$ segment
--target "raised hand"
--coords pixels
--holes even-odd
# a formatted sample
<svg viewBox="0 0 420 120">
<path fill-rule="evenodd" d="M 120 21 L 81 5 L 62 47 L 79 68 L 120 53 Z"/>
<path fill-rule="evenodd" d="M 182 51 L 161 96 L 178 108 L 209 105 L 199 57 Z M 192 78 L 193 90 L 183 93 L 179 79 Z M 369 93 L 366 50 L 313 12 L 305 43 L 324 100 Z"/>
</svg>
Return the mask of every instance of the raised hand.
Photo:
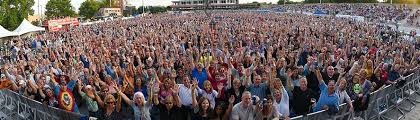
<svg viewBox="0 0 420 120">
<path fill-rule="evenodd" d="M 158 93 L 160 89 L 158 84 L 156 84 L 153 89 L 155 93 Z"/>
<path fill-rule="evenodd" d="M 175 84 L 173 88 L 171 88 L 172 92 L 172 93 L 177 95 L 179 92 L 179 85 Z"/>
<path fill-rule="evenodd" d="M 193 81 L 192 80 L 193 86 L 192 90 L 193 89 L 194 89 L 198 87 L 198 81 L 195 77 Z"/>
<path fill-rule="evenodd" d="M 229 103 L 233 104 L 235 101 L 235 96 L 233 95 L 232 94 L 229 98 Z"/>
<path fill-rule="evenodd" d="M 219 83 L 217 86 L 217 88 L 220 92 L 224 87 L 223 83 Z"/>
</svg>

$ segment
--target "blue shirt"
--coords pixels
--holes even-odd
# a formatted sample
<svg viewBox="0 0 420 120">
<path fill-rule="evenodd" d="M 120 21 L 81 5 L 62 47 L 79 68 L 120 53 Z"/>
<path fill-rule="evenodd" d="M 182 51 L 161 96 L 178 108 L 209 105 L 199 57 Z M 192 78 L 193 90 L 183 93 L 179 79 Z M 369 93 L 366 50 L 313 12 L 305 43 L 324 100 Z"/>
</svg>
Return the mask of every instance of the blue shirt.
<svg viewBox="0 0 420 120">
<path fill-rule="evenodd" d="M 208 80 L 208 75 L 206 70 L 204 69 L 203 68 L 201 72 L 199 72 L 197 68 L 193 68 L 195 69 L 192 71 L 192 76 L 198 80 L 198 83 L 199 87 L 203 89 L 204 88 L 203 85 L 204 81 Z"/>
<path fill-rule="evenodd" d="M 254 84 L 252 84 L 249 88 L 250 91 L 252 95 L 255 95 L 259 97 L 260 98 L 265 98 L 267 94 L 266 95 L 267 88 L 268 90 L 268 85 L 265 83 L 261 83 L 261 84 L 257 86 Z"/>
<path fill-rule="evenodd" d="M 338 110 L 339 106 L 339 98 L 337 94 L 335 92 L 331 95 L 328 94 L 328 88 L 326 84 L 324 83 L 322 83 L 318 86 L 320 86 L 321 94 L 319 100 L 313 110 L 315 111 L 313 112 L 320 111 L 322 110 L 324 105 L 331 106 L 335 106 L 338 111 L 339 109 Z"/>
<path fill-rule="evenodd" d="M 138 106 L 134 103 L 131 107 L 132 107 L 134 112 L 134 116 L 135 120 L 151 120 L 150 113 L 150 105 L 147 101 L 143 106 L 140 107 Z"/>
<path fill-rule="evenodd" d="M 388 75 L 388 80 L 393 81 L 397 80 L 400 76 L 400 74 L 394 70 L 391 70 Z"/>
<path fill-rule="evenodd" d="M 106 65 L 105 68 L 106 66 L 106 70 L 107 74 L 111 76 L 114 81 L 116 78 L 116 74 L 112 67 L 113 66 Z"/>
<path fill-rule="evenodd" d="M 72 90 L 67 92 L 72 92 L 74 87 L 75 87 L 76 83 L 76 81 L 74 80 L 70 80 L 70 81 L 67 85 L 67 89 Z M 61 89 L 59 85 L 57 85 L 54 87 L 54 91 L 55 95 L 56 96 L 58 97 L 60 93 Z M 76 102 L 74 98 L 73 97 L 74 111 L 75 112 L 79 112 L 77 103 Z"/>
</svg>

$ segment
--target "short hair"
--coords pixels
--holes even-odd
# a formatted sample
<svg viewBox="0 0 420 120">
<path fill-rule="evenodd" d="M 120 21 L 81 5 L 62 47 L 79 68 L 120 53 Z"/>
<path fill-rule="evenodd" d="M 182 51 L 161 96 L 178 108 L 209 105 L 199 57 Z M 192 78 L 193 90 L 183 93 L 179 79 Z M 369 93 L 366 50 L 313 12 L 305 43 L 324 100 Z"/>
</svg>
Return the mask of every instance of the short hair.
<svg viewBox="0 0 420 120">
<path fill-rule="evenodd" d="M 136 92 L 133 96 L 133 100 L 135 100 L 139 97 L 140 97 L 144 98 L 144 94 L 141 92 Z"/>
<path fill-rule="evenodd" d="M 252 96 L 251 92 L 247 91 L 245 91 L 242 93 L 242 97 L 248 94 L 251 96 Z"/>
</svg>

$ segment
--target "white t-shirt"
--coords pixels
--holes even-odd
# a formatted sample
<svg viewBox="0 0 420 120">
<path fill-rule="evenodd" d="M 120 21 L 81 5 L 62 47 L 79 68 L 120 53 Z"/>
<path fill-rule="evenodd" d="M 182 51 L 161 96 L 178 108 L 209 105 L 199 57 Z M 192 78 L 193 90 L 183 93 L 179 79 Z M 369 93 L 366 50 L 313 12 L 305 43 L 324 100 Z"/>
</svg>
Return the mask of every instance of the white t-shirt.
<svg viewBox="0 0 420 120">
<path fill-rule="evenodd" d="M 242 102 L 240 102 L 235 105 L 234 106 L 232 110 L 231 118 L 234 120 L 254 120 L 256 116 L 256 106 L 253 105 L 246 108 L 243 107 Z"/>
</svg>

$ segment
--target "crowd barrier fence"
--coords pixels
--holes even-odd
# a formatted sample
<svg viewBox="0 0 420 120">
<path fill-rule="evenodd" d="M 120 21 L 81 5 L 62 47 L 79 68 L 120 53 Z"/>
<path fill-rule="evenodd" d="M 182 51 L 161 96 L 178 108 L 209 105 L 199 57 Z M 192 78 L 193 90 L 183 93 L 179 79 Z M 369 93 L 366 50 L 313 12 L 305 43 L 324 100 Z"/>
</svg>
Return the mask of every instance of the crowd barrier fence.
<svg viewBox="0 0 420 120">
<path fill-rule="evenodd" d="M 338 114 L 332 115 L 328 115 L 327 111 L 324 110 L 312 113 L 302 116 L 297 116 L 290 119 L 295 120 L 351 120 L 357 117 L 358 118 L 366 120 L 399 120 L 404 118 L 406 114 L 415 108 L 416 104 L 420 103 L 420 69 L 416 68 L 414 73 L 411 74 L 402 78 L 405 83 L 403 84 L 391 84 L 371 93 L 370 95 L 369 104 L 368 108 L 364 111 L 356 113 L 349 110 L 349 106 L 345 103 L 340 105 Z"/>
<path fill-rule="evenodd" d="M 406 113 L 410 112 L 420 101 L 420 80 L 419 82 L 420 74 L 420 70 L 416 68 L 416 72 L 402 78 L 406 81 L 404 85 L 391 84 L 380 89 L 370 94 L 369 104 L 368 109 L 358 114 L 358 117 L 367 120 L 377 120 L 381 119 L 398 120 L 402 119 Z M 15 120 L 16 118 L 20 119 L 43 120 L 78 120 L 85 117 L 84 115 L 77 113 L 69 112 L 56 108 L 47 106 L 39 102 L 26 97 L 7 89 L 0 90 L 0 120 Z M 350 111 L 348 104 L 345 103 L 340 105 L 338 114 L 332 115 L 328 115 L 327 111 L 324 110 L 308 114 L 304 116 L 299 116 L 291 118 L 293 120 L 323 120 L 327 119 L 336 120 L 349 120 L 355 118 L 355 113 Z"/>
<path fill-rule="evenodd" d="M 0 91 L 0 120 L 55 120 L 78 120 L 86 116 L 83 115 L 78 113 L 70 112 L 65 111 L 57 108 L 51 107 L 50 107 L 39 102 L 18 94 L 18 93 L 15 92 L 7 89 L 4 89 Z"/>
</svg>

